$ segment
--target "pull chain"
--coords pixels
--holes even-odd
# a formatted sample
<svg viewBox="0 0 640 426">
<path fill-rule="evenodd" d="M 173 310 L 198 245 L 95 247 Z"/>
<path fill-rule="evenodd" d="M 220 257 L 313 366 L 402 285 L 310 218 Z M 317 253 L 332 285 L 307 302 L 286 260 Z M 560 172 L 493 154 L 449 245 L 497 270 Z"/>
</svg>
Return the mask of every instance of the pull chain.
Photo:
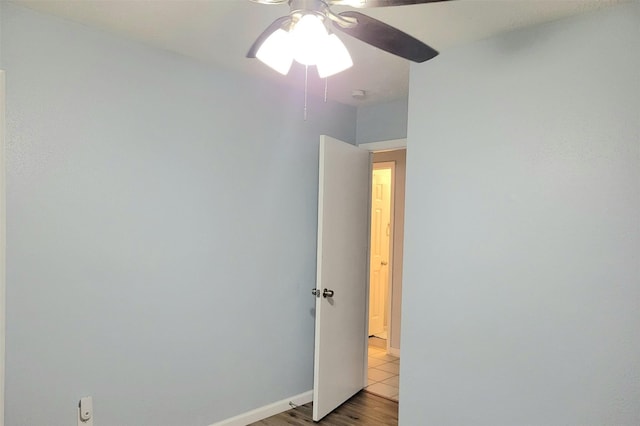
<svg viewBox="0 0 640 426">
<path fill-rule="evenodd" d="M 307 121 L 307 116 L 308 96 L 308 65 L 305 65 L 305 80 L 304 101 L 304 121 Z"/>
<path fill-rule="evenodd" d="M 325 104 L 327 102 L 328 84 L 328 77 L 325 77 L 325 85 L 324 96 L 324 100 Z"/>
</svg>

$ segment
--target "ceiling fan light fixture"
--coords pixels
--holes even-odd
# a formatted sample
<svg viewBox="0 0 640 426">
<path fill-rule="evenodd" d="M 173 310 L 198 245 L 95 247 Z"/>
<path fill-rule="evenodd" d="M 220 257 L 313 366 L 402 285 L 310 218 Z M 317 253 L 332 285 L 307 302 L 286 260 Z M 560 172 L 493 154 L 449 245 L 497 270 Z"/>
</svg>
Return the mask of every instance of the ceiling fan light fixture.
<svg viewBox="0 0 640 426">
<path fill-rule="evenodd" d="M 324 78 L 348 69 L 354 64 L 349 53 L 340 39 L 329 31 L 328 27 L 353 37 L 365 43 L 402 58 L 418 63 L 424 62 L 437 56 L 439 52 L 418 39 L 388 24 L 356 11 L 345 11 L 338 13 L 331 11 L 331 6 L 374 7 L 397 6 L 445 1 L 449 0 L 251 0 L 257 3 L 268 4 L 289 4 L 290 13 L 275 20 L 259 35 L 246 54 L 247 58 L 257 58 L 280 73 L 287 75 L 294 60 L 306 66 L 317 65 L 319 77 Z"/>
<path fill-rule="evenodd" d="M 296 61 L 304 65 L 316 65 L 320 57 L 319 53 L 324 49 L 327 41 L 328 33 L 321 17 L 315 14 L 310 13 L 302 16 L 298 22 L 296 22 L 291 32 L 291 37 L 293 44 L 293 56 Z"/>
<path fill-rule="evenodd" d="M 265 64 L 281 74 L 287 75 L 293 63 L 293 46 L 291 34 L 281 28 L 275 31 L 265 40 L 256 53 L 256 58 Z"/>
<path fill-rule="evenodd" d="M 286 27 L 291 29 L 285 29 L 285 23 L 276 21 L 271 26 L 278 26 L 268 35 L 257 49 L 254 56 L 268 66 L 281 74 L 286 75 L 290 70 L 294 60 L 306 66 L 317 66 L 318 73 L 321 78 L 332 76 L 353 66 L 353 62 L 347 49 L 337 35 L 330 33 L 325 26 L 324 17 L 315 13 L 308 13 L 301 15 L 292 15 L 293 25 L 289 19 Z"/>
<path fill-rule="evenodd" d="M 340 39 L 334 34 L 330 34 L 325 41 L 320 60 L 317 63 L 317 67 L 318 73 L 321 78 L 325 78 L 343 71 L 353 66 L 353 61 L 346 47 Z"/>
</svg>

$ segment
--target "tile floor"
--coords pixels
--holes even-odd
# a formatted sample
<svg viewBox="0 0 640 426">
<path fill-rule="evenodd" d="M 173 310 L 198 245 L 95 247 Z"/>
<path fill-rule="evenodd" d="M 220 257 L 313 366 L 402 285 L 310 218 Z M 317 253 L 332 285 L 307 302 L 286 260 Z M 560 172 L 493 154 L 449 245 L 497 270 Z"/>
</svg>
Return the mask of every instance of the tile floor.
<svg viewBox="0 0 640 426">
<path fill-rule="evenodd" d="M 399 387 L 399 368 L 400 358 L 386 354 L 386 349 L 375 346 L 370 343 L 368 350 L 368 385 L 365 389 L 370 392 L 393 400 L 398 401 Z"/>
</svg>

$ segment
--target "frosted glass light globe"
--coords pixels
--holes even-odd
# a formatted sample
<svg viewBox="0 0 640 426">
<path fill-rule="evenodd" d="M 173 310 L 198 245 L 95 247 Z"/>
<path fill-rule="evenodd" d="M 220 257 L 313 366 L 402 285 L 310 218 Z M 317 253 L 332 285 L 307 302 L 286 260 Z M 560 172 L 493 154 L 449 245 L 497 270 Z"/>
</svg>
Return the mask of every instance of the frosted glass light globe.
<svg viewBox="0 0 640 426">
<path fill-rule="evenodd" d="M 323 49 L 327 41 L 328 33 L 320 17 L 313 14 L 306 14 L 297 22 L 291 32 L 291 38 L 293 43 L 294 59 L 298 62 L 304 65 L 316 65 L 319 58 L 319 54 Z"/>
<path fill-rule="evenodd" d="M 290 70 L 293 60 L 291 34 L 283 29 L 276 29 L 264 42 L 256 54 L 257 58 L 264 63 L 281 74 L 286 75 Z"/>
<path fill-rule="evenodd" d="M 321 78 L 325 78 L 343 71 L 353 66 L 353 62 L 347 49 L 339 38 L 335 34 L 331 34 L 327 38 L 324 46 L 317 62 L 317 67 L 318 73 Z"/>
</svg>

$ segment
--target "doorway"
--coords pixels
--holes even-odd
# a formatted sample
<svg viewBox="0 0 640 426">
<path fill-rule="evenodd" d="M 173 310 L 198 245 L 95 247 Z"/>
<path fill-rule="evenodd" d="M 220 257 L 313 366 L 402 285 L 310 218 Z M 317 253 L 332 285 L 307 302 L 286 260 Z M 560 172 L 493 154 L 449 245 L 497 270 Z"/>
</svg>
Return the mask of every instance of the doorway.
<svg viewBox="0 0 640 426">
<path fill-rule="evenodd" d="M 406 149 L 374 151 L 372 158 L 371 185 L 371 224 L 369 266 L 369 321 L 368 342 L 367 391 L 397 401 L 399 393 L 400 341 L 401 292 L 402 288 L 402 253 L 404 230 L 404 210 L 406 155 Z"/>
</svg>

